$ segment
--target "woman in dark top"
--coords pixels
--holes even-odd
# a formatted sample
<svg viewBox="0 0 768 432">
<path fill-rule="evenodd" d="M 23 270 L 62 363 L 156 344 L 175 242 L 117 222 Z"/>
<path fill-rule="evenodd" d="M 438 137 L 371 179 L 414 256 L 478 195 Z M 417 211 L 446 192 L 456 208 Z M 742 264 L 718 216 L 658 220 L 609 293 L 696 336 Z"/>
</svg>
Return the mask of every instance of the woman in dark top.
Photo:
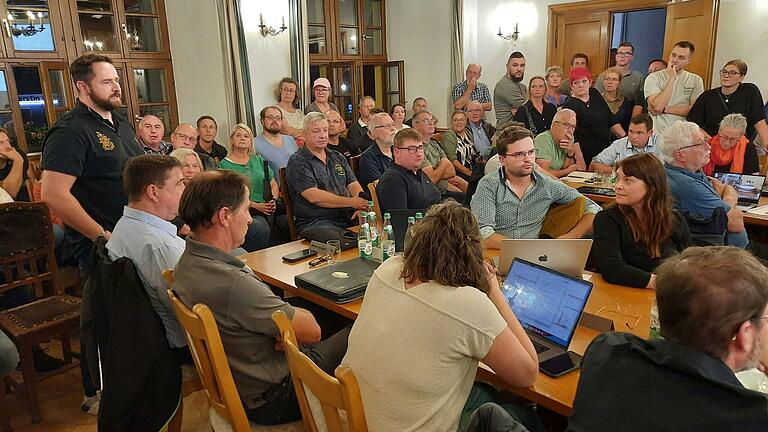
<svg viewBox="0 0 768 432">
<path fill-rule="evenodd" d="M 711 148 L 709 163 L 703 167 L 704 174 L 710 176 L 715 172 L 730 172 L 746 174 L 759 174 L 759 161 L 755 145 L 749 141 L 745 135 L 748 120 L 741 114 L 736 113 L 727 115 L 720 122 L 718 133 L 709 140 Z"/>
<path fill-rule="evenodd" d="M 684 218 L 673 210 L 665 172 L 661 162 L 652 154 L 644 153 L 628 157 L 617 164 L 616 204 L 597 214 L 594 221 L 594 240 L 592 253 L 606 282 L 641 288 L 655 288 L 655 276 L 652 272 L 664 259 L 692 245 L 692 241 L 688 226 Z"/>
<path fill-rule="evenodd" d="M 554 117 L 558 109 L 551 103 L 544 101 L 547 89 L 545 78 L 538 76 L 533 76 L 529 82 L 529 100 L 515 113 L 514 120 L 523 123 L 535 136 L 545 131 L 550 129 Z"/>
<path fill-rule="evenodd" d="M 621 125 L 625 132 L 628 131 L 630 122 L 635 104 L 633 100 L 627 98 L 619 91 L 621 83 L 624 74 L 617 68 L 609 68 L 604 73 L 604 90 L 601 95 L 606 102 L 613 116 L 613 121 Z"/>
<path fill-rule="evenodd" d="M 575 141 L 579 143 L 587 166 L 589 165 L 593 157 L 610 145 L 613 139 L 612 134 L 620 138 L 626 136 L 625 131 L 620 124 L 616 123 L 610 110 L 604 99 L 597 90 L 591 87 L 592 81 L 590 72 L 585 68 L 577 67 L 571 69 L 570 74 L 571 95 L 561 107 L 573 109 L 577 115 L 577 127 L 575 133 Z"/>
</svg>

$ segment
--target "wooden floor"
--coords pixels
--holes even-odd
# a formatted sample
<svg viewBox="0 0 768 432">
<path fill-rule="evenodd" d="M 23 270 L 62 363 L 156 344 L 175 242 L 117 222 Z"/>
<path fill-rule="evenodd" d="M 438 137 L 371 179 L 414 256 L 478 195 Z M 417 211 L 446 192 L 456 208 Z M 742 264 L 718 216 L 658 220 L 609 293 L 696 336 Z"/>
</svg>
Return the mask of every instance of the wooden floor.
<svg viewBox="0 0 768 432">
<path fill-rule="evenodd" d="M 96 432 L 96 417 L 82 412 L 81 407 L 83 397 L 80 372 L 80 368 L 73 368 L 64 373 L 48 378 L 39 384 L 39 394 L 43 421 L 37 424 L 32 424 L 25 404 L 15 395 L 9 395 L 3 403 L 11 409 L 11 424 L 14 432 Z M 182 430 L 186 432 L 210 432 L 210 427 L 208 423 L 208 403 L 204 392 L 199 391 L 184 399 L 184 416 Z M 56 344 L 51 344 L 51 354 L 55 356 Z M 14 378 L 20 378 L 20 374 Z"/>
</svg>

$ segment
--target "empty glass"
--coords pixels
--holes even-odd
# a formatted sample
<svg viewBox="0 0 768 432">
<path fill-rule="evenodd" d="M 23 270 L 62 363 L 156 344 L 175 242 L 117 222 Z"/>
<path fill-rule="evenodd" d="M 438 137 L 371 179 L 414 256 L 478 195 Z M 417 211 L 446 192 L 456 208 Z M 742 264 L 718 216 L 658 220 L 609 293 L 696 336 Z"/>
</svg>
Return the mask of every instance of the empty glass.
<svg viewBox="0 0 768 432">
<path fill-rule="evenodd" d="M 340 240 L 328 240 L 326 243 L 326 248 L 327 254 L 330 258 L 329 265 L 334 265 L 340 263 L 341 253 L 341 245 Z"/>
</svg>

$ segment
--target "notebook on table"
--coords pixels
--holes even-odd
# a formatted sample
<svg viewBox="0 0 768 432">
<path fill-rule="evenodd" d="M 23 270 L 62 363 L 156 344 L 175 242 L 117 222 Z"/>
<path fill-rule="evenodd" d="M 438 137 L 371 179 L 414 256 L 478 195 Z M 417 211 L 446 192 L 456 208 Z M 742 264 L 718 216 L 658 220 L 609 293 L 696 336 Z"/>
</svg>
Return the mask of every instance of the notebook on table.
<svg viewBox="0 0 768 432">
<path fill-rule="evenodd" d="M 738 200 L 736 208 L 745 211 L 757 207 L 765 181 L 765 176 L 757 175 L 752 175 L 737 173 L 729 173 L 715 172 L 713 176 L 725 184 L 733 187 L 736 191 L 738 195 Z"/>
<path fill-rule="evenodd" d="M 579 277 L 573 277 L 515 257 L 502 288 L 502 292 L 511 308 L 533 343 L 540 363 L 566 352 L 576 329 L 592 289 L 592 283 Z"/>
<path fill-rule="evenodd" d="M 581 277 L 592 245 L 592 239 L 503 239 L 501 243 L 500 256 L 497 268 L 497 272 L 502 275 L 506 275 L 514 258 L 518 257 L 528 261 L 537 263 L 551 269 L 577 277 Z"/>
<path fill-rule="evenodd" d="M 328 265 L 294 276 L 294 282 L 297 287 L 313 292 L 336 303 L 347 303 L 362 297 L 373 273 L 380 263 L 360 258 L 356 258 L 333 265 Z"/>
</svg>

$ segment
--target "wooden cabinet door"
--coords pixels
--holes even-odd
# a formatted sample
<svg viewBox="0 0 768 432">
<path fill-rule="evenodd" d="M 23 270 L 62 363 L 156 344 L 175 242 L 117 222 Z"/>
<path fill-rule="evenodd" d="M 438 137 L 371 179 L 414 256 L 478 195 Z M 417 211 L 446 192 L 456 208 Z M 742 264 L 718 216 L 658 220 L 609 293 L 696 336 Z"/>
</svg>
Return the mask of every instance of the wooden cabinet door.
<svg viewBox="0 0 768 432">
<path fill-rule="evenodd" d="M 550 22 L 550 46 L 554 48 L 548 51 L 548 65 L 562 65 L 566 78 L 570 69 L 571 59 L 575 53 L 586 53 L 590 59 L 589 66 L 594 80 L 608 65 L 608 52 L 603 48 L 609 45 L 610 12 L 592 12 L 590 13 L 554 13 L 554 20 Z"/>
<path fill-rule="evenodd" d="M 667 57 L 676 42 L 686 40 L 692 42 L 695 47 L 695 53 L 686 69 L 703 77 L 705 89 L 710 87 L 713 64 L 719 4 L 719 0 L 692 0 L 681 3 L 672 3 L 667 6 L 667 13 L 664 46 L 664 52 Z"/>
<path fill-rule="evenodd" d="M 64 28 L 62 20 L 61 4 L 54 0 L 19 1 L 15 0 L 0 1 L 0 15 L 2 19 L 2 37 L 7 57 L 22 59 L 66 59 Z"/>
</svg>

